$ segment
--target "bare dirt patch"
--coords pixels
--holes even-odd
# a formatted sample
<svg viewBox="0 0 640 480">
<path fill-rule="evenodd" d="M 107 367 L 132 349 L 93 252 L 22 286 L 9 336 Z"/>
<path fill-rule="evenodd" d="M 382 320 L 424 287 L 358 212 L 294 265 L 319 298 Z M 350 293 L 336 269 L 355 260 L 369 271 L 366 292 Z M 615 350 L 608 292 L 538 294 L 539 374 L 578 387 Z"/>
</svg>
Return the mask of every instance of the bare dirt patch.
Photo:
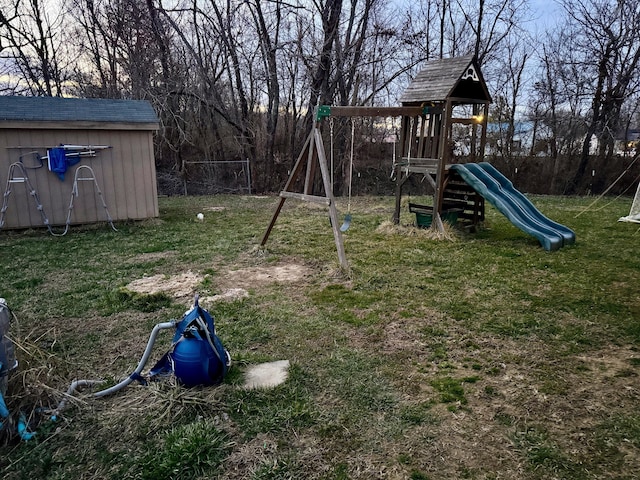
<svg viewBox="0 0 640 480">
<path fill-rule="evenodd" d="M 171 276 L 160 274 L 135 280 L 130 283 L 126 286 L 128 290 L 142 294 L 151 295 L 159 293 L 164 293 L 176 298 L 180 298 L 194 295 L 196 284 L 197 286 L 203 279 L 202 275 L 189 271 L 183 273 Z"/>
<path fill-rule="evenodd" d="M 260 266 L 248 267 L 236 270 L 223 271 L 213 280 L 223 293 L 213 296 L 203 297 L 203 302 L 233 301 L 248 296 L 247 289 L 259 287 L 274 283 L 296 283 L 302 281 L 311 274 L 310 269 L 303 265 L 291 263 L 269 266 Z M 197 292 L 197 287 L 203 280 L 205 276 L 188 271 L 183 273 L 170 276 L 159 274 L 135 280 L 127 285 L 126 289 L 137 293 L 149 295 L 164 293 L 178 299 L 183 298 L 190 298 Z"/>
<path fill-rule="evenodd" d="M 249 267 L 237 270 L 231 270 L 221 275 L 220 282 L 226 285 L 246 288 L 266 285 L 272 283 L 293 283 L 301 281 L 311 273 L 310 269 L 303 265 L 291 263 L 282 265 Z"/>
<path fill-rule="evenodd" d="M 617 375 L 629 369 L 631 364 L 631 359 L 640 359 L 640 353 L 629 347 L 612 347 L 596 352 L 595 354 L 578 356 L 575 358 L 585 363 L 594 373 L 594 376 L 604 378 Z"/>
</svg>

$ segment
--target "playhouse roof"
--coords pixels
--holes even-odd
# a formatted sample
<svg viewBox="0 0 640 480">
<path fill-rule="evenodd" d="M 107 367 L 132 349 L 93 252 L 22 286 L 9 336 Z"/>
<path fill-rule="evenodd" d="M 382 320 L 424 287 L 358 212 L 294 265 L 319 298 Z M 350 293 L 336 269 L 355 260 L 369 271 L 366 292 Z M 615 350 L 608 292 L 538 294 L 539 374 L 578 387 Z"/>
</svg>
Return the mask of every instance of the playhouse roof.
<svg viewBox="0 0 640 480">
<path fill-rule="evenodd" d="M 0 96 L 0 125 L 8 123 L 15 127 L 21 125 L 25 127 L 33 122 L 83 123 L 102 124 L 106 123 L 117 124 L 134 124 L 139 128 L 143 126 L 157 129 L 158 118 L 150 103 L 143 100 L 88 99 L 76 98 L 42 97 Z"/>
<path fill-rule="evenodd" d="M 473 55 L 451 58 L 434 60 L 426 63 L 424 69 L 419 72 L 400 98 L 400 102 L 404 105 L 419 105 L 426 102 L 442 102 L 449 98 L 454 98 L 461 103 L 491 103 L 491 98 L 479 67 Z"/>
</svg>

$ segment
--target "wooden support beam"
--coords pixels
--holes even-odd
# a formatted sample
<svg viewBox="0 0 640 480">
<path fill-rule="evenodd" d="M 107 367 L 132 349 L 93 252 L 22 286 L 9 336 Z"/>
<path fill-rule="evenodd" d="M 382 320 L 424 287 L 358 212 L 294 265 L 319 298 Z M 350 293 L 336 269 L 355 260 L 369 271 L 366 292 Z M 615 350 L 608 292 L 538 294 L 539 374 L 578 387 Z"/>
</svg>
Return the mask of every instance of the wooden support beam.
<svg viewBox="0 0 640 480">
<path fill-rule="evenodd" d="M 281 197 L 280 200 L 268 227 L 263 237 L 260 245 L 263 246 L 265 245 L 268 239 L 278 217 L 280 213 L 286 199 L 285 197 Z"/>
<path fill-rule="evenodd" d="M 420 120 L 420 132 L 418 135 L 418 143 L 417 150 L 415 156 L 418 157 L 424 157 L 425 155 L 424 147 L 425 143 L 425 136 L 426 120 L 423 116 Z"/>
<path fill-rule="evenodd" d="M 400 141 L 400 158 L 406 158 L 413 154 L 412 142 L 411 138 L 414 138 L 411 128 L 414 126 L 415 120 L 407 116 L 403 116 L 401 120 Z M 403 186 L 410 176 L 407 175 L 403 176 L 402 170 L 399 164 L 394 165 L 394 170 L 396 177 L 395 210 L 392 219 L 393 223 L 397 225 L 400 221 L 401 202 Z"/>
<path fill-rule="evenodd" d="M 445 167 L 448 162 L 449 156 L 449 145 L 451 137 L 451 122 L 453 106 L 451 101 L 448 98 L 445 104 L 445 113 L 444 111 L 442 126 L 440 130 L 440 140 L 438 157 L 441 161 L 437 171 L 435 183 L 436 187 L 433 199 L 433 223 L 440 232 L 444 232 L 444 227 L 440 215 L 442 211 L 442 198 L 445 175 Z"/>
<path fill-rule="evenodd" d="M 314 147 L 318 148 L 315 144 L 315 138 L 311 138 L 311 140 L 309 144 L 307 160 L 307 166 L 304 187 L 304 193 L 310 195 L 313 190 L 313 181 L 315 177 L 315 154 Z M 313 135 L 313 132 L 318 128 L 314 126 L 311 135 Z"/>
<path fill-rule="evenodd" d="M 322 204 L 328 206 L 331 204 L 331 200 L 329 198 L 320 196 L 310 195 L 299 193 L 287 191 L 283 191 L 278 195 L 283 198 L 291 198 L 309 202 L 313 203 Z"/>
<path fill-rule="evenodd" d="M 326 195 L 331 200 L 329 206 L 329 213 L 340 265 L 345 271 L 349 271 L 349 266 L 346 257 L 342 235 L 339 226 L 339 221 L 331 187 L 329 170 L 328 168 L 322 136 L 318 128 L 314 128 L 313 132 L 315 140 L 318 161 Z"/>
<path fill-rule="evenodd" d="M 423 107 L 383 107 L 341 106 L 330 106 L 330 115 L 334 117 L 354 117 L 358 116 L 367 117 L 388 117 L 411 116 L 421 115 L 423 111 Z"/>
<path fill-rule="evenodd" d="M 339 117 L 391 117 L 414 116 L 419 116 L 425 114 L 425 108 L 429 108 L 429 112 L 438 108 L 436 107 L 411 106 L 399 107 L 376 107 L 354 106 L 329 106 L 326 116 Z"/>
<path fill-rule="evenodd" d="M 454 105 L 465 104 L 487 105 L 492 102 L 489 101 L 491 100 L 469 99 L 471 98 L 461 97 L 448 97 L 446 100 L 450 102 Z"/>
<path fill-rule="evenodd" d="M 480 145 L 480 149 L 479 156 L 482 161 L 484 156 L 486 144 L 487 125 L 489 112 L 489 104 L 485 104 L 483 107 L 483 118 L 481 134 Z"/>
<path fill-rule="evenodd" d="M 437 158 L 408 157 L 407 157 L 403 157 L 400 161 L 395 164 L 401 166 L 405 166 L 409 165 L 416 166 L 435 167 L 440 164 L 440 160 Z"/>
<path fill-rule="evenodd" d="M 451 123 L 459 124 L 472 125 L 478 125 L 482 123 L 476 118 L 451 118 Z"/>
<path fill-rule="evenodd" d="M 283 190 L 289 191 L 293 183 L 297 178 L 302 168 L 303 164 L 302 160 L 305 158 L 305 153 L 311 148 L 310 143 L 311 145 L 312 135 L 309 135 L 307 138 L 292 170 L 289 178 L 285 185 Z"/>
<path fill-rule="evenodd" d="M 313 137 L 311 133 L 307 138 L 290 174 L 289 178 L 284 187 L 284 191 L 288 191 L 291 187 L 299 175 L 304 164 L 302 161 L 307 155 L 306 154 L 310 148 Z M 261 241 L 261 246 L 265 245 L 268 239 L 283 206 L 286 198 L 281 196 L 280 200 L 268 227 Z"/>
</svg>

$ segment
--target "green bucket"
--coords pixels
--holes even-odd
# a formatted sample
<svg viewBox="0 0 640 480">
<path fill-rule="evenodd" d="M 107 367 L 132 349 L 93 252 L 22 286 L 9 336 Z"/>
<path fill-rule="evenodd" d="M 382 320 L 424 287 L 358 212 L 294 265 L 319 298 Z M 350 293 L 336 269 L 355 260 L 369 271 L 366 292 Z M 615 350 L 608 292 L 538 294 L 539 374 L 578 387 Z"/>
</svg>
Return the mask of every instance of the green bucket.
<svg viewBox="0 0 640 480">
<path fill-rule="evenodd" d="M 424 213 L 416 211 L 416 225 L 420 228 L 429 228 L 432 223 L 433 217 L 431 213 Z M 444 211 L 441 216 L 442 220 L 454 225 L 457 223 L 458 217 L 458 211 Z"/>
<path fill-rule="evenodd" d="M 419 212 L 415 212 L 416 216 L 416 225 L 420 228 L 428 228 L 431 226 L 432 222 L 432 214 L 428 214 Z"/>
</svg>

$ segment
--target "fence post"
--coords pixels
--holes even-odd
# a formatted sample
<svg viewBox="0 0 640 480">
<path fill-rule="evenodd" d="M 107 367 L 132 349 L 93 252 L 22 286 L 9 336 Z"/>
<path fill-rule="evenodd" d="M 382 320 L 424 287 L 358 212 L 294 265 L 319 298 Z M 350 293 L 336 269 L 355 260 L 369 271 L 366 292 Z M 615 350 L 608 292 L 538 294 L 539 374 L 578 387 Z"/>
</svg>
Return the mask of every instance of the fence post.
<svg viewBox="0 0 640 480">
<path fill-rule="evenodd" d="M 248 194 L 251 195 L 251 183 L 250 166 L 250 162 L 248 158 L 246 158 L 246 162 L 247 168 L 246 172 L 248 190 Z"/>
</svg>

